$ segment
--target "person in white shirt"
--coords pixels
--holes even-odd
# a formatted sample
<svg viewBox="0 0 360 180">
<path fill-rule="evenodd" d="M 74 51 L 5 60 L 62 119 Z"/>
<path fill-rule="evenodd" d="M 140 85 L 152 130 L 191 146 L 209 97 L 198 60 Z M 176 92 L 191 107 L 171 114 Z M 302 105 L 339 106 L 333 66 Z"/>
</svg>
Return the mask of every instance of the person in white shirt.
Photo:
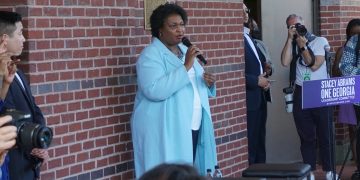
<svg viewBox="0 0 360 180">
<path fill-rule="evenodd" d="M 333 143 L 329 132 L 332 132 L 331 112 L 328 107 L 302 109 L 302 87 L 304 81 L 313 80 L 325 79 L 329 77 L 325 59 L 325 48 L 330 47 L 325 37 L 317 37 L 306 30 L 302 17 L 295 14 L 290 14 L 286 20 L 288 31 L 287 37 L 281 56 L 281 62 L 284 67 L 290 67 L 293 61 L 297 62 L 293 64 L 296 76 L 290 84 L 293 84 L 294 91 L 293 104 L 293 115 L 298 134 L 300 138 L 301 144 L 300 148 L 304 163 L 311 165 L 311 171 L 317 170 L 316 169 L 317 144 L 319 146 L 323 172 L 326 172 L 326 179 L 332 179 L 333 175 L 333 164 L 334 160 L 331 151 L 332 143 Z"/>
</svg>

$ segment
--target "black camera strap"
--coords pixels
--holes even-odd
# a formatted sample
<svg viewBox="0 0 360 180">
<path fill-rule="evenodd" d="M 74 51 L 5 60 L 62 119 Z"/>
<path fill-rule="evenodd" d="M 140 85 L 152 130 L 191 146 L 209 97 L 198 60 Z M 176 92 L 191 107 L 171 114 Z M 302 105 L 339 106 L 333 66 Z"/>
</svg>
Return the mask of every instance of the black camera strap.
<svg viewBox="0 0 360 180">
<path fill-rule="evenodd" d="M 307 49 L 311 57 L 311 61 L 310 64 L 307 65 L 303 63 L 303 58 L 300 54 L 299 57 L 300 57 L 299 62 L 301 65 L 308 67 L 312 67 L 315 63 L 315 56 L 312 50 L 310 50 L 312 49 L 308 47 L 308 43 L 306 43 Z"/>
<path fill-rule="evenodd" d="M 288 86 L 292 87 L 294 86 L 296 78 L 296 63 L 298 59 L 299 61 L 299 63 L 304 66 L 308 67 L 312 67 L 315 63 L 315 56 L 312 50 L 308 47 L 308 43 L 312 41 L 316 38 L 316 36 L 308 32 L 305 37 L 309 40 L 308 41 L 306 44 L 309 54 L 310 52 L 311 59 L 312 59 L 310 64 L 306 65 L 302 62 L 302 57 L 299 49 L 297 46 L 296 40 L 294 40 L 298 37 L 294 37 L 293 41 L 292 42 L 292 60 L 290 64 L 290 73 L 289 77 L 290 85 Z"/>
<path fill-rule="evenodd" d="M 297 47 L 296 42 L 294 39 L 292 42 L 292 60 L 290 64 L 290 70 L 289 83 L 290 81 L 289 87 L 293 87 L 295 83 L 296 77 L 296 64 L 297 60 L 299 57 L 299 55 L 297 53 Z"/>
</svg>

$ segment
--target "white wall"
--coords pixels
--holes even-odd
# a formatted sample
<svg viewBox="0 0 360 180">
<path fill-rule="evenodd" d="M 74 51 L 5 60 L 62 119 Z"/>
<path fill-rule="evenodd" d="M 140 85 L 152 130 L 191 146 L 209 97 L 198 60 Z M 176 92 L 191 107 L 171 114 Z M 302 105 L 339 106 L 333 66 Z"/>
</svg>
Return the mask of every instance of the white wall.
<svg viewBox="0 0 360 180">
<path fill-rule="evenodd" d="M 270 51 L 273 63 L 275 66 L 275 70 L 271 78 L 277 81 L 272 84 L 271 91 L 272 89 L 273 102 L 268 104 L 267 135 L 266 143 L 267 149 L 267 162 L 297 162 L 302 161 L 300 150 L 299 136 L 298 137 L 292 115 L 285 112 L 285 108 L 284 95 L 281 90 L 289 85 L 289 68 L 282 67 L 280 61 L 281 52 L 287 37 L 287 31 L 285 21 L 288 15 L 294 13 L 302 16 L 305 22 L 307 29 L 311 31 L 312 14 L 311 13 L 311 0 L 262 0 L 262 23 L 263 39 Z"/>
</svg>

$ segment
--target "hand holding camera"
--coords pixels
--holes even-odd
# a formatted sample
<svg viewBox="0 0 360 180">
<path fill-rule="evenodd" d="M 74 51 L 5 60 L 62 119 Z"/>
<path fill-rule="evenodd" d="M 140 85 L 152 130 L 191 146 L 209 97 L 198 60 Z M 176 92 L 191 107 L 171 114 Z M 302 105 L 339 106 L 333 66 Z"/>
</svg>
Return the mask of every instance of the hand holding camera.
<svg viewBox="0 0 360 180">
<path fill-rule="evenodd" d="M 304 36 L 300 36 L 295 39 L 295 40 L 297 44 L 297 45 L 299 48 L 306 47 L 306 45 L 308 41 Z"/>
<path fill-rule="evenodd" d="M 10 115 L 12 118 L 12 120 L 5 123 L 1 126 L 1 128 L 5 128 L 9 126 L 11 127 L 15 126 L 16 134 L 17 134 L 16 141 L 16 147 L 21 149 L 25 151 L 26 152 L 31 152 L 34 148 L 45 149 L 49 147 L 51 143 L 53 137 L 53 133 L 51 129 L 51 128 L 48 127 L 40 124 L 33 123 L 28 120 L 31 116 L 32 115 L 28 114 L 18 111 L 14 109 L 8 109 L 5 113 L 5 115 Z M 6 116 L 4 117 L 8 117 L 10 116 Z"/>
<path fill-rule="evenodd" d="M 294 38 L 295 35 L 296 37 L 296 30 L 294 25 L 292 25 L 288 27 L 288 40 L 292 41 Z"/>
<path fill-rule="evenodd" d="M 16 141 L 17 134 L 17 130 L 15 126 L 2 126 L 4 125 L 12 120 L 12 117 L 10 116 L 2 116 L 4 117 L 0 117 L 0 154 L 11 148 L 15 145 Z"/>
<path fill-rule="evenodd" d="M 34 148 L 31 152 L 30 154 L 36 157 L 41 159 L 41 164 L 43 164 L 47 162 L 49 158 L 49 155 L 47 149 L 44 149 Z"/>
<path fill-rule="evenodd" d="M 297 39 L 297 37 L 304 37 L 307 33 L 308 32 L 305 26 L 299 23 L 294 24 L 296 25 L 291 25 L 288 29 L 288 38 L 291 39 Z"/>
</svg>

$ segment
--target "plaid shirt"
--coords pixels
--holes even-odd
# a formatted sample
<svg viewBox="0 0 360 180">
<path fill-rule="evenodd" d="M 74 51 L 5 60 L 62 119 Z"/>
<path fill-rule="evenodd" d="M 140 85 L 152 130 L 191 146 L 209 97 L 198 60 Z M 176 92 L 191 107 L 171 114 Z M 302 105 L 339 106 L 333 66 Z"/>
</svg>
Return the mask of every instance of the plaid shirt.
<svg viewBox="0 0 360 180">
<path fill-rule="evenodd" d="M 346 76 L 360 75 L 360 53 L 357 61 L 356 60 L 356 54 L 355 49 L 358 39 L 358 35 L 353 35 L 346 44 L 344 48 L 342 57 L 340 63 L 339 67 L 343 75 Z"/>
<path fill-rule="evenodd" d="M 343 76 L 349 76 L 360 75 L 360 51 L 359 53 L 357 61 L 356 58 L 356 54 L 355 50 L 358 39 L 358 35 L 354 35 L 349 39 L 344 48 L 341 60 L 339 66 L 340 69 Z M 355 105 L 360 105 L 360 103 L 355 103 Z"/>
</svg>

